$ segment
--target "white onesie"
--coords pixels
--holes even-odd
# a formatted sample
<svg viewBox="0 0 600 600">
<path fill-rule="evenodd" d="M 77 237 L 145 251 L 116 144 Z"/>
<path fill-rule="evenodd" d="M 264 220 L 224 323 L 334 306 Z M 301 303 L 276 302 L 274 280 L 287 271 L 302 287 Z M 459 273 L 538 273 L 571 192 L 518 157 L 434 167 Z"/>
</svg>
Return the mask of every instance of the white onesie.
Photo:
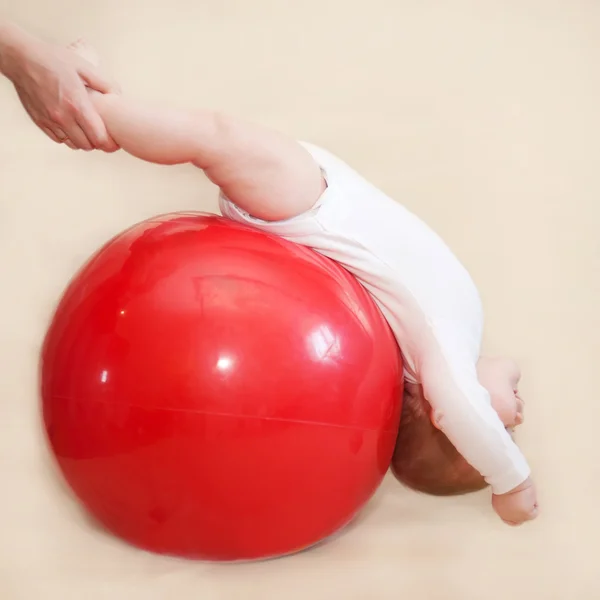
<svg viewBox="0 0 600 600">
<path fill-rule="evenodd" d="M 432 406 L 437 424 L 467 461 L 484 476 L 495 494 L 505 493 L 522 483 L 531 474 L 528 464 L 492 407 L 489 392 L 478 383 L 476 367 L 479 358 L 483 326 L 483 313 L 479 294 L 469 274 L 440 237 L 416 216 L 377 189 L 341 160 L 323 149 L 303 143 L 323 171 L 327 188 L 313 209 L 288 221 L 266 222 L 250 216 L 221 195 L 220 206 L 224 216 L 307 246 L 339 263 L 352 273 L 371 294 L 391 326 L 403 354 L 407 379 L 422 384 L 425 396 Z"/>
</svg>

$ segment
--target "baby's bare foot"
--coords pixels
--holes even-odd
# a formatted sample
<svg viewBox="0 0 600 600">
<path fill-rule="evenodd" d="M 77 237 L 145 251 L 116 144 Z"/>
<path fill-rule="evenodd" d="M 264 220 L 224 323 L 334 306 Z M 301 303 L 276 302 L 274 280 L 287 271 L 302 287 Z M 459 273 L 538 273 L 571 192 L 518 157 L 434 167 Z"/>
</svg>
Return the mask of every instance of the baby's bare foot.
<svg viewBox="0 0 600 600">
<path fill-rule="evenodd" d="M 79 38 L 68 46 L 68 48 L 95 66 L 98 67 L 100 63 L 100 59 L 98 54 L 94 47 L 87 43 L 83 38 Z"/>
</svg>

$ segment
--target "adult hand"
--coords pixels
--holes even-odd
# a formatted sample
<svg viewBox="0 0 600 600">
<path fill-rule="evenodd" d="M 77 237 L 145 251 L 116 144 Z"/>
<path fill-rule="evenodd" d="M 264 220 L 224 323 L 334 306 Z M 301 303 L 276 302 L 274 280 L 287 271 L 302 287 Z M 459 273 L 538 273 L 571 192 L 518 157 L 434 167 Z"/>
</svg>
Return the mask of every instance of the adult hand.
<svg viewBox="0 0 600 600">
<path fill-rule="evenodd" d="M 104 93 L 118 91 L 114 85 L 100 74 L 96 67 L 74 52 L 66 48 L 46 43 L 15 29 L 0 42 L 0 69 L 13 83 L 24 107 L 34 122 L 55 142 L 64 143 L 73 149 L 114 151 L 119 148 L 110 137 L 102 120 L 95 109 L 85 87 Z"/>
</svg>

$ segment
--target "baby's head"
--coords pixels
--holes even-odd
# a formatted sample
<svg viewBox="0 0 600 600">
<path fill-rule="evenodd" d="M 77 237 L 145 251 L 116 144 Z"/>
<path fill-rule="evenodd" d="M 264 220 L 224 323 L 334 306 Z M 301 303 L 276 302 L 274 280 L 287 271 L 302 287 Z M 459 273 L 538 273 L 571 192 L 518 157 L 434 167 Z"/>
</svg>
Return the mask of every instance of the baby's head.
<svg viewBox="0 0 600 600">
<path fill-rule="evenodd" d="M 392 469 L 396 477 L 404 484 L 419 491 L 436 495 L 455 495 L 478 491 L 486 486 L 484 479 L 458 452 L 447 438 L 435 425 L 431 417 L 431 407 L 424 397 L 421 385 L 407 383 L 405 387 L 401 421 L 396 447 L 392 463 Z M 511 431 L 523 421 L 523 403 L 518 393 L 518 386 L 521 376 L 517 363 L 509 359 L 481 358 L 477 366 L 479 382 L 490 392 L 492 404 L 507 429 Z"/>
</svg>

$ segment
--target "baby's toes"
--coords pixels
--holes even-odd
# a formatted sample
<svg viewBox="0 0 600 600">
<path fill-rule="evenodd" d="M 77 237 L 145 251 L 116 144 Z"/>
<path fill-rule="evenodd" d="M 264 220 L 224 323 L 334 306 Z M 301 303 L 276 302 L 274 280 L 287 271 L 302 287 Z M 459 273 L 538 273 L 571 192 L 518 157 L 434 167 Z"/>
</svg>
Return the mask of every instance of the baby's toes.
<svg viewBox="0 0 600 600">
<path fill-rule="evenodd" d="M 95 66 L 99 66 L 100 61 L 99 56 L 96 50 L 82 38 L 80 38 L 68 45 L 68 49 L 74 52 Z"/>
</svg>

